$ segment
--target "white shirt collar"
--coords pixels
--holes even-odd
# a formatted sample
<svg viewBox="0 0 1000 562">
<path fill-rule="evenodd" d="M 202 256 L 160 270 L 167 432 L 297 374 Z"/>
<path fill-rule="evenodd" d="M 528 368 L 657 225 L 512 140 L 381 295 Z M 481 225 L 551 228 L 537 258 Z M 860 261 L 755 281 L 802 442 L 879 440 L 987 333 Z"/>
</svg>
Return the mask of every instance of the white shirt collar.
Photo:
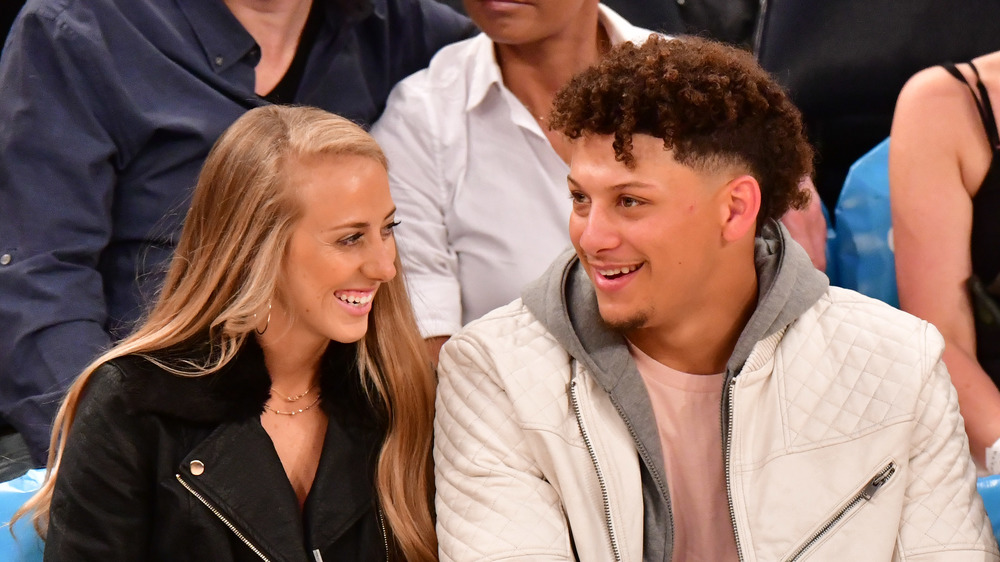
<svg viewBox="0 0 1000 562">
<path fill-rule="evenodd" d="M 468 112 L 480 105 L 494 85 L 502 85 L 502 75 L 495 56 L 494 44 L 483 32 L 472 39 L 474 52 L 469 94 L 465 109 Z M 612 45 L 616 45 L 625 41 L 641 43 L 653 32 L 633 25 L 605 5 L 599 4 L 599 22 L 607 32 Z"/>
</svg>

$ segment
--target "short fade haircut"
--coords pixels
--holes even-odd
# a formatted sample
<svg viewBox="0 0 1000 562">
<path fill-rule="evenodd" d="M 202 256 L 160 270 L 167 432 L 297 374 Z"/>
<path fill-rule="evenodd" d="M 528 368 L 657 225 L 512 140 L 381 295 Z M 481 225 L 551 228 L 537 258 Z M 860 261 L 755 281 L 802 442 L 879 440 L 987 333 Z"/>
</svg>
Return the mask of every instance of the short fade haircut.
<svg viewBox="0 0 1000 562">
<path fill-rule="evenodd" d="M 758 233 L 767 219 L 778 219 L 790 208 L 803 208 L 809 201 L 809 192 L 800 187 L 800 181 L 812 172 L 813 151 L 805 137 L 800 113 L 779 85 L 745 52 L 713 41 L 687 36 L 675 40 L 653 35 L 642 46 L 626 42 L 612 48 L 600 62 L 574 77 L 557 95 L 550 120 L 552 128 L 574 140 L 586 135 L 612 135 L 616 159 L 630 168 L 636 166 L 632 150 L 632 135 L 643 134 L 660 138 L 677 162 L 704 171 L 732 164 L 746 170 L 761 186 L 761 208 L 757 222 Z"/>
</svg>

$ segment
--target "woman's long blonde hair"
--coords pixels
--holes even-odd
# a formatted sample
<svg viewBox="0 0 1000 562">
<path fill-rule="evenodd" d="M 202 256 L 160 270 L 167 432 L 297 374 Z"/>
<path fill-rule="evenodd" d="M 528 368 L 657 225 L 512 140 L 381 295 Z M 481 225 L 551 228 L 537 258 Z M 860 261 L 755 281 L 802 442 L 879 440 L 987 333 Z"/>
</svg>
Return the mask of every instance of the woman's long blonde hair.
<svg viewBox="0 0 1000 562">
<path fill-rule="evenodd" d="M 196 341 L 208 334 L 213 351 L 206 362 L 184 364 L 184 374 L 197 376 L 214 373 L 234 357 L 255 325 L 255 313 L 265 309 L 276 288 L 292 228 L 302 210 L 287 183 L 287 165 L 300 159 L 320 155 L 351 155 L 371 158 L 386 168 L 386 159 L 373 138 L 360 127 L 343 118 L 315 108 L 268 106 L 248 111 L 216 141 L 203 167 L 178 245 L 156 304 L 136 331 L 89 365 L 71 386 L 56 416 L 51 440 L 46 481 L 38 493 L 18 512 L 17 517 L 32 511 L 36 527 L 44 535 L 47 526 L 49 507 L 63 452 L 82 392 L 91 374 L 103 363 L 130 354 L 147 354 Z M 389 545 L 406 560 L 436 560 L 437 549 L 431 512 L 433 488 L 430 456 L 435 381 L 424 342 L 420 339 L 401 275 L 382 285 L 374 301 L 366 337 L 357 344 L 358 369 L 366 388 L 374 388 L 378 396 L 372 402 L 388 425 L 378 458 L 375 479 L 378 499 L 389 528 Z M 402 271 L 397 255 L 396 269 Z"/>
</svg>

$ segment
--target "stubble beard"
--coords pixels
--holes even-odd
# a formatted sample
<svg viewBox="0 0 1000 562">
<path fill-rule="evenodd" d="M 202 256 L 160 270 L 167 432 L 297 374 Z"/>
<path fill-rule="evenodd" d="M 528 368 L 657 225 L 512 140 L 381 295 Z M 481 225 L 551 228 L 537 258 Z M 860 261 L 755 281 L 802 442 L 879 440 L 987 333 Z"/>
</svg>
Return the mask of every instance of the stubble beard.
<svg viewBox="0 0 1000 562">
<path fill-rule="evenodd" d="M 601 315 L 601 321 L 607 328 L 622 335 L 626 335 L 647 325 L 648 321 L 648 313 L 645 311 L 639 311 L 629 317 L 618 319 L 608 319 Z"/>
</svg>

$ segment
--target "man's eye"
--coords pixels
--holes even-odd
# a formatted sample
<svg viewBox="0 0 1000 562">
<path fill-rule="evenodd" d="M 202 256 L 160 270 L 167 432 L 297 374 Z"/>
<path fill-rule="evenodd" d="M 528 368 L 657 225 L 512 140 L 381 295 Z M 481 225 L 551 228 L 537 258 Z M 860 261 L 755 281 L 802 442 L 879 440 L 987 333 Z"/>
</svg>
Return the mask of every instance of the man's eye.
<svg viewBox="0 0 1000 562">
<path fill-rule="evenodd" d="M 619 201 L 620 205 L 625 208 L 630 208 L 635 207 L 641 204 L 641 201 L 632 197 L 626 196 L 622 196 Z"/>
</svg>

